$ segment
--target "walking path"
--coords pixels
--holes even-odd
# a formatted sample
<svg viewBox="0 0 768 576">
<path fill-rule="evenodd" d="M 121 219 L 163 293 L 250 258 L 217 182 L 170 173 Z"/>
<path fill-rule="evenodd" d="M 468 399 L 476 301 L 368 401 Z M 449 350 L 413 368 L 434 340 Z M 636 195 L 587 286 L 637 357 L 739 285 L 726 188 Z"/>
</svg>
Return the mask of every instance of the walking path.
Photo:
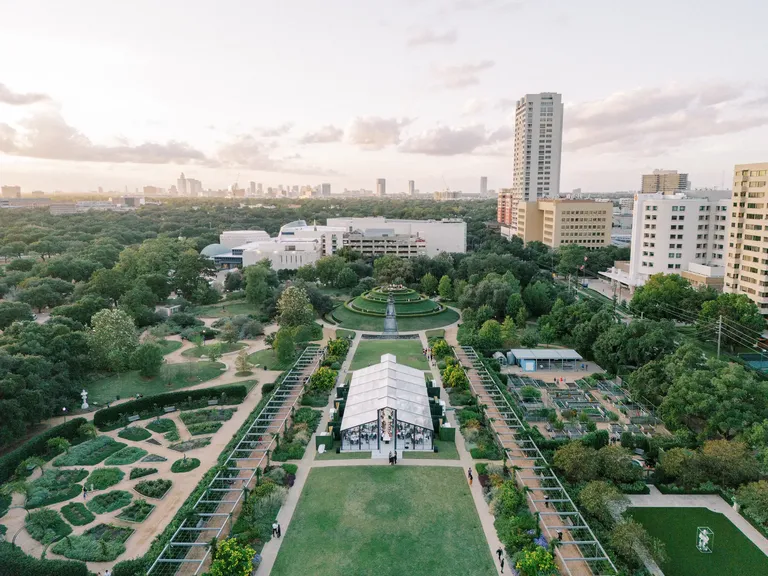
<svg viewBox="0 0 768 576">
<path fill-rule="evenodd" d="M 757 530 L 729 504 L 718 495 L 693 495 L 663 494 L 654 486 L 649 486 L 650 493 L 646 495 L 629 495 L 630 507 L 702 507 L 723 514 L 751 541 L 764 553 L 768 556 L 768 539 Z"/>
</svg>

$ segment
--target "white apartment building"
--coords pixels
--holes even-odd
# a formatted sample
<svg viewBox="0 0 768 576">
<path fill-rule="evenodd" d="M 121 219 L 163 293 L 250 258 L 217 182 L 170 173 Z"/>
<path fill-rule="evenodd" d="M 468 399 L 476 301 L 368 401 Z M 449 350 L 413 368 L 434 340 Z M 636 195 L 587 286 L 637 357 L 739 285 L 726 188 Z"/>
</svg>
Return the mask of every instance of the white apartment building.
<svg viewBox="0 0 768 576">
<path fill-rule="evenodd" d="M 636 194 L 633 209 L 633 218 L 631 234 L 631 253 L 629 266 L 617 266 L 600 274 L 614 282 L 633 289 L 644 284 L 651 275 L 660 273 L 679 274 L 690 278 L 694 283 L 720 286 L 724 276 L 727 251 L 727 235 L 730 199 L 728 191 L 708 191 L 706 192 Z"/>
<path fill-rule="evenodd" d="M 426 241 L 426 255 L 433 257 L 443 252 L 466 253 L 466 223 L 461 220 L 448 219 L 438 220 L 400 220 L 383 217 L 361 217 L 359 218 L 330 218 L 326 221 L 328 226 L 343 227 L 348 232 L 363 231 L 369 235 L 375 233 L 393 235 L 412 236 Z"/>
<path fill-rule="evenodd" d="M 557 196 L 560 189 L 563 119 L 562 95 L 555 93 L 525 94 L 516 104 L 515 129 L 513 186 L 506 199 L 499 195 L 499 222 L 510 229 L 512 234 L 517 234 L 517 203 L 533 201 L 543 198 Z"/>
<path fill-rule="evenodd" d="M 386 179 L 382 178 L 378 178 L 377 181 L 376 191 L 376 195 L 381 197 L 385 195 L 386 193 Z"/>
<path fill-rule="evenodd" d="M 408 195 L 410 196 L 414 196 L 415 194 L 415 181 L 413 180 L 409 180 L 408 183 Z"/>
<path fill-rule="evenodd" d="M 729 231 L 727 268 L 724 291 L 731 293 L 746 294 L 758 307 L 763 315 L 768 315 L 768 245 L 768 238 L 765 234 L 768 229 L 768 201 L 768 162 L 750 164 L 736 165 L 730 211 L 731 219 Z"/>
</svg>

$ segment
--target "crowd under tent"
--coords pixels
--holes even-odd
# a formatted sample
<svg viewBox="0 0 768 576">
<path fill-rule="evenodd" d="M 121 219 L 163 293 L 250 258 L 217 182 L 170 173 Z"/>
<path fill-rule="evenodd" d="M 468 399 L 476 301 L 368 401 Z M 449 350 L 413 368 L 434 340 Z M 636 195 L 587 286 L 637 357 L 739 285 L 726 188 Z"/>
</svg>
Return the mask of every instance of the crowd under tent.
<svg viewBox="0 0 768 576">
<path fill-rule="evenodd" d="M 517 365 L 527 372 L 531 372 L 539 370 L 576 370 L 583 359 L 581 355 L 573 349 L 513 349 L 508 352 L 507 358 L 510 365 Z"/>
<path fill-rule="evenodd" d="M 404 450 L 433 451 L 434 431 L 425 377 L 422 371 L 397 363 L 394 354 L 384 354 L 380 363 L 355 371 L 351 379 L 341 426 L 341 451 L 371 451 Z"/>
</svg>

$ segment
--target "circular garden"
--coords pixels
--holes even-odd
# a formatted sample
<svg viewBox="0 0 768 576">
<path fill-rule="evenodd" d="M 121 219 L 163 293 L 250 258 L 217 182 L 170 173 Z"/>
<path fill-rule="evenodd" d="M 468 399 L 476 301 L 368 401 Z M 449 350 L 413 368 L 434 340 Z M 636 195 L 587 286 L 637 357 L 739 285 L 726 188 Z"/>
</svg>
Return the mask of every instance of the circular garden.
<svg viewBox="0 0 768 576">
<path fill-rule="evenodd" d="M 458 313 L 409 288 L 398 286 L 382 286 L 364 293 L 348 301 L 333 312 L 331 318 L 341 326 L 352 329 L 376 331 L 382 331 L 388 303 L 390 295 L 394 302 L 399 332 L 410 331 L 433 328 L 450 324 L 458 320 Z"/>
</svg>

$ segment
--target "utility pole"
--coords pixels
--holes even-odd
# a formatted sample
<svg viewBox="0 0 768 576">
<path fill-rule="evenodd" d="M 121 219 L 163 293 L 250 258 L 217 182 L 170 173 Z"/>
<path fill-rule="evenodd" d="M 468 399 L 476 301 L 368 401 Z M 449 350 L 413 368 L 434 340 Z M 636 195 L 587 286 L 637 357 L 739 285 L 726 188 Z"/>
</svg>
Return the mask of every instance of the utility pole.
<svg viewBox="0 0 768 576">
<path fill-rule="evenodd" d="M 718 328 L 717 349 L 717 358 L 719 361 L 721 344 L 722 322 L 722 315 L 720 315 L 718 319 Z"/>
</svg>

